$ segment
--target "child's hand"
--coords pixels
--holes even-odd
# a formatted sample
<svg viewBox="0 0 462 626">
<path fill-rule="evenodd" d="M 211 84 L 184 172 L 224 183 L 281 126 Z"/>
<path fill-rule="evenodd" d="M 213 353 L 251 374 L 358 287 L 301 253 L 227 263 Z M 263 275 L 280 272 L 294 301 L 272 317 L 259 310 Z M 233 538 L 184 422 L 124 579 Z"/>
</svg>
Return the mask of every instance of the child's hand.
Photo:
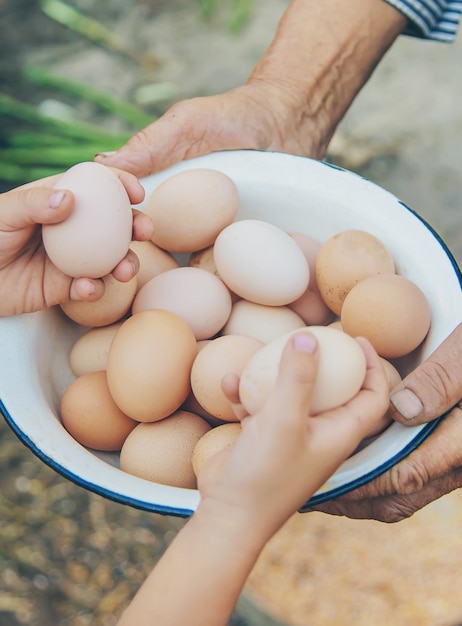
<svg viewBox="0 0 462 626">
<path fill-rule="evenodd" d="M 369 342 L 363 338 L 357 338 L 367 359 L 367 371 L 362 389 L 351 401 L 338 408 L 313 417 L 309 416 L 310 401 L 317 370 L 317 345 L 314 336 L 304 332 L 292 337 L 284 350 L 277 382 L 264 408 L 255 415 L 247 416 L 239 402 L 237 377 L 231 375 L 224 378 L 223 388 L 235 406 L 235 411 L 242 423 L 242 432 L 233 447 L 212 457 L 205 465 L 199 477 L 198 484 L 202 499 L 200 507 L 219 507 L 222 515 L 244 517 L 247 528 L 255 528 L 267 539 L 335 472 L 338 467 L 356 448 L 388 409 L 388 389 L 384 371 L 379 358 Z"/>
<path fill-rule="evenodd" d="M 70 191 L 55 189 L 54 185 L 59 177 L 50 177 L 23 186 L 0 195 L 0 315 L 4 316 L 32 312 L 71 300 L 97 301 L 104 293 L 104 285 L 102 280 L 83 278 L 74 279 L 58 270 L 46 255 L 42 242 L 40 225 L 57 223 L 66 219 L 73 210 L 73 196 Z M 130 280 L 138 272 L 139 264 L 136 255 L 131 250 L 113 271 L 114 278 L 123 282 Z M 139 203 L 144 198 L 144 191 L 135 177 L 130 174 L 115 170 L 126 189 L 132 203 Z M 152 234 L 152 224 L 148 217 L 134 210 L 133 237 L 139 240 L 148 240 Z"/>
</svg>

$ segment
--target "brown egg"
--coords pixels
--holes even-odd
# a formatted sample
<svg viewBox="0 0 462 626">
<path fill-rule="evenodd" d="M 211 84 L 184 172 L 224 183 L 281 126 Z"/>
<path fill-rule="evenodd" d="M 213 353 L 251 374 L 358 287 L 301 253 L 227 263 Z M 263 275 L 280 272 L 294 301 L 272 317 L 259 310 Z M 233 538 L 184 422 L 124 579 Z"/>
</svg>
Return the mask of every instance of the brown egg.
<svg viewBox="0 0 462 626">
<path fill-rule="evenodd" d="M 120 458 L 120 468 L 126 472 L 147 480 L 177 487 L 192 489 L 197 487 L 196 478 L 192 464 L 192 456 L 194 448 L 200 439 L 210 428 L 206 421 L 194 414 L 182 411 L 178 411 L 162 420 L 152 423 L 139 424 L 127 438 L 122 448 Z"/>
<path fill-rule="evenodd" d="M 217 418 L 206 411 L 200 404 L 195 397 L 192 388 L 186 399 L 179 409 L 181 410 L 193 413 L 201 417 L 207 421 L 211 426 L 216 426 L 225 423 L 224 421 Z M 211 340 L 202 340 L 197 342 L 197 352 L 199 353 Z"/>
<path fill-rule="evenodd" d="M 181 405 L 179 410 L 182 410 L 193 413 L 201 417 L 205 420 L 213 427 L 226 423 L 226 421 L 217 418 L 206 411 L 200 404 L 195 397 L 192 391 L 191 391 L 183 404 Z"/>
<path fill-rule="evenodd" d="M 406 355 L 418 347 L 425 337 L 430 327 L 431 315 L 429 304 L 424 294 L 416 284 L 402 276 L 390 274 L 384 274 L 366 278 L 355 285 L 348 294 L 342 307 L 341 320 L 344 331 L 353 336 L 362 336 L 367 337 L 381 357 L 394 358 Z"/>
<path fill-rule="evenodd" d="M 179 267 L 179 263 L 171 254 L 155 245 L 152 241 L 133 241 L 130 245 L 130 249 L 137 254 L 140 263 L 140 267 L 137 276 L 137 287 L 138 291 L 150 279 L 165 271 Z"/>
<path fill-rule="evenodd" d="M 70 301 L 60 306 L 67 316 L 77 323 L 85 326 L 94 327 L 105 326 L 121 320 L 130 309 L 137 290 L 137 283 L 136 276 L 127 282 L 121 282 L 116 280 L 112 275 L 104 276 L 105 292 L 102 298 L 95 302 Z"/>
<path fill-rule="evenodd" d="M 169 415 L 179 408 L 190 392 L 190 373 L 192 364 L 197 352 L 196 342 L 193 332 L 186 323 L 173 313 L 161 310 L 146 310 L 132 316 L 124 322 L 114 338 L 110 347 L 107 368 L 108 385 L 115 402 L 127 415 L 141 422 L 148 422 L 161 419 Z"/>
<path fill-rule="evenodd" d="M 153 242 L 162 248 L 171 252 L 191 252 L 201 250 L 211 245 L 220 231 L 234 220 L 239 207 L 239 193 L 235 184 L 228 176 L 216 170 L 201 168 L 195 168 L 173 175 L 160 184 L 146 202 L 145 211 L 152 219 L 154 226 Z"/>
<path fill-rule="evenodd" d="M 105 371 L 96 371 L 80 376 L 71 383 L 62 396 L 60 408 L 61 419 L 65 428 L 78 442 L 87 447 L 102 451 L 116 451 L 120 450 L 126 438 L 135 427 L 137 423 L 122 412 L 113 400 L 107 384 Z"/>
<path fill-rule="evenodd" d="M 241 431 L 241 423 L 228 423 L 211 429 L 203 435 L 196 445 L 193 452 L 192 459 L 192 463 L 195 474 L 198 477 L 205 463 L 213 456 L 217 453 L 230 447 L 237 441 Z"/>
<path fill-rule="evenodd" d="M 361 280 L 369 276 L 387 273 L 392 274 L 396 271 L 393 258 L 382 242 L 373 235 L 365 231 L 352 229 L 340 232 L 325 242 L 318 253 L 316 261 L 316 279 L 319 291 L 327 306 L 338 315 L 340 314 L 344 299 L 352 287 Z"/>
<path fill-rule="evenodd" d="M 239 300 L 233 306 L 227 322 L 221 332 L 222 335 L 242 335 L 252 337 L 264 343 L 267 343 L 293 329 L 305 327 L 305 323 L 302 318 L 288 306 L 269 306 L 257 304 L 246 300 Z"/>
<path fill-rule="evenodd" d="M 231 404 L 222 390 L 221 385 L 222 378 L 229 373 L 233 373 L 239 376 L 249 360 L 264 344 L 260 341 L 251 337 L 236 335 L 226 335 L 213 340 L 200 351 L 194 361 L 191 371 L 191 386 L 194 396 L 200 404 L 207 412 L 224 421 L 236 422 L 237 420 Z"/>
<path fill-rule="evenodd" d="M 112 340 L 123 322 L 118 322 L 110 325 L 94 328 L 86 332 L 76 341 L 71 350 L 70 355 L 70 367 L 75 376 L 79 376 L 94 371 L 106 370 L 109 350 Z"/>
</svg>

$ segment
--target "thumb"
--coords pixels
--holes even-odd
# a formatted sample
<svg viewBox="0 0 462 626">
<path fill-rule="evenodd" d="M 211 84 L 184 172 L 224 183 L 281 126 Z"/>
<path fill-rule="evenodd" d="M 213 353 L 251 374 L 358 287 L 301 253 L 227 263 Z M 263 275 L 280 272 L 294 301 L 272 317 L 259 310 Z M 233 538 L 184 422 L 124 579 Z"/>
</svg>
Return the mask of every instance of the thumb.
<svg viewBox="0 0 462 626">
<path fill-rule="evenodd" d="M 63 220 L 70 214 L 73 204 L 73 195 L 71 191 L 52 188 L 27 186 L 14 189 L 5 193 L 0 204 L 0 229 L 4 231 L 13 231 L 37 224 L 50 224 L 57 223 Z"/>
<path fill-rule="evenodd" d="M 405 378 L 400 385 L 393 390 L 390 397 L 391 404 L 390 411 L 394 419 L 402 423 L 413 425 L 425 423 L 442 415 L 454 406 L 462 397 L 462 324 L 461 323 L 433 353 L 429 358 Z"/>
<path fill-rule="evenodd" d="M 127 143 L 116 151 L 97 154 L 94 160 L 104 165 L 117 168 L 131 173 L 140 178 L 167 168 L 188 157 L 187 151 L 194 142 L 190 136 L 191 132 L 187 121 L 181 113 L 179 104 L 175 105 L 160 118 L 129 139 Z"/>
<path fill-rule="evenodd" d="M 220 150 L 255 148 L 259 144 L 248 130 L 253 124 L 242 123 L 243 111 L 247 111 L 244 118 L 249 119 L 248 108 L 256 105 L 250 99 L 239 94 L 237 89 L 224 94 L 202 97 L 197 97 L 175 103 L 157 120 L 138 133 L 116 152 L 99 154 L 94 158 L 97 162 L 130 172 L 140 178 L 167 168 L 179 162 Z"/>
<path fill-rule="evenodd" d="M 271 407 L 271 412 L 281 423 L 280 414 L 285 416 L 284 425 L 285 429 L 288 421 L 296 421 L 305 420 L 309 413 L 311 397 L 316 378 L 318 362 L 317 354 L 318 346 L 316 338 L 310 332 L 298 332 L 289 339 L 282 353 L 278 376 L 268 401 Z"/>
</svg>

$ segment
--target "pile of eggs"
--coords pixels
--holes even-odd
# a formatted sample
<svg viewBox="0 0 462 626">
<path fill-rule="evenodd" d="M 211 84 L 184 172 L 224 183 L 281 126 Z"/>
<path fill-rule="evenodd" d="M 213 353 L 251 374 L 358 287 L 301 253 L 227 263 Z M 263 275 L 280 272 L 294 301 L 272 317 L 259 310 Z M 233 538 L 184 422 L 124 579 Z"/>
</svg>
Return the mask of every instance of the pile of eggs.
<svg viewBox="0 0 462 626">
<path fill-rule="evenodd" d="M 412 352 L 422 343 L 430 327 L 431 313 L 426 297 L 417 285 L 397 273 L 392 255 L 375 236 L 363 230 L 344 230 L 321 244 L 308 233 L 286 232 L 271 223 L 256 219 L 236 220 L 240 203 L 238 186 L 220 170 L 192 169 L 173 175 L 158 186 L 143 206 L 155 225 L 151 242 L 130 242 L 131 207 L 125 191 L 111 171 L 97 164 L 87 163 L 72 167 L 58 183 L 73 190 L 76 202 L 73 218 L 78 222 L 80 205 L 90 206 L 84 231 L 92 230 L 103 201 L 92 196 L 92 176 L 113 186 L 110 215 L 83 253 L 65 246 L 67 259 L 61 266 L 60 251 L 54 249 L 61 239 L 58 227 L 68 228 L 68 223 L 44 228 L 44 243 L 53 262 L 73 276 L 104 276 L 106 294 L 96 303 L 70 301 L 61 307 L 65 315 L 88 330 L 75 342 L 70 353 L 70 366 L 75 378 L 62 395 L 59 414 L 66 430 L 82 445 L 93 450 L 120 452 L 120 469 L 141 478 L 176 487 L 195 489 L 202 464 L 214 453 L 235 442 L 241 427 L 220 385 L 224 374 L 233 373 L 240 377 L 239 391 L 243 407 L 251 414 L 262 407 L 275 381 L 282 351 L 290 335 L 306 328 L 318 338 L 320 359 L 312 406 L 313 414 L 339 406 L 355 395 L 362 386 L 366 369 L 365 358 L 353 336 L 367 336 L 382 358 L 390 389 L 401 379 L 395 360 Z M 125 256 L 128 246 L 140 257 L 140 272 L 128 283 L 117 282 L 108 272 Z M 92 254 L 107 262 L 91 273 Z M 105 251 L 114 238 L 118 242 L 113 254 Z M 186 264 L 180 266 L 177 255 L 186 255 Z M 79 259 L 80 267 L 73 268 L 71 260 Z M 78 248 L 77 225 L 72 230 Z M 377 429 L 387 426 L 387 415 Z"/>
</svg>

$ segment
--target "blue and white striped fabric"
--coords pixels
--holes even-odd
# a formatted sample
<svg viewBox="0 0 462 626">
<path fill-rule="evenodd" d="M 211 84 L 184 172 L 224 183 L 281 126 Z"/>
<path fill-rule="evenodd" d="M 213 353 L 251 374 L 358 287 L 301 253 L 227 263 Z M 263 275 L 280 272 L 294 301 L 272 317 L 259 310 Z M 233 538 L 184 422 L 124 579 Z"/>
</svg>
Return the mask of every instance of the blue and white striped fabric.
<svg viewBox="0 0 462 626">
<path fill-rule="evenodd" d="M 385 0 L 391 5 L 405 15 L 408 19 L 409 23 L 404 33 L 410 35 L 445 42 L 452 42 L 456 36 L 462 12 L 462 0 Z"/>
</svg>

